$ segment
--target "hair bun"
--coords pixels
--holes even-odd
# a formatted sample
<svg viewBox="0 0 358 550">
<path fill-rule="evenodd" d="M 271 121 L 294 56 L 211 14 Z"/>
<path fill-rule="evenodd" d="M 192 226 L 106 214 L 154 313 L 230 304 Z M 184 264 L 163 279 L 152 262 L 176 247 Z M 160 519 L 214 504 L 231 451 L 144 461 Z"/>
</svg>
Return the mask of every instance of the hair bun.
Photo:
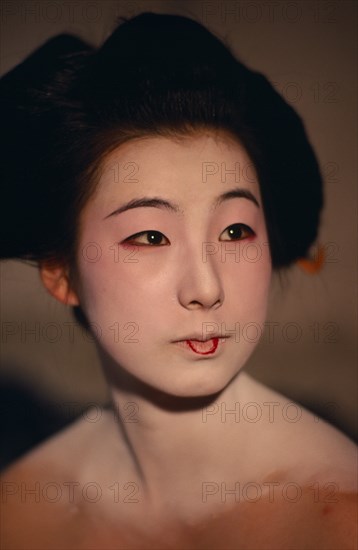
<svg viewBox="0 0 358 550">
<path fill-rule="evenodd" d="M 58 112 L 60 105 L 66 105 L 80 68 L 84 66 L 93 48 L 80 39 L 67 34 L 61 34 L 49 40 L 36 50 L 21 63 L 4 75 L 0 80 L 0 115 L 3 130 L 0 139 L 1 161 L 1 177 L 4 199 L 2 203 L 0 258 L 31 257 L 36 255 L 36 250 L 41 248 L 45 236 L 39 234 L 38 224 L 33 221 L 48 216 L 48 196 L 51 186 L 51 174 L 47 174 L 47 178 L 40 177 L 40 172 L 46 173 L 47 157 L 54 154 L 56 119 L 61 118 Z"/>
<path fill-rule="evenodd" d="M 79 220 L 81 211 L 98 184 L 98 172 L 103 160 L 109 152 L 128 140 L 146 135 L 184 136 L 194 128 L 222 129 L 231 133 L 245 148 L 258 175 L 268 232 L 273 268 L 285 267 L 306 256 L 317 235 L 324 198 L 320 168 L 300 117 L 263 75 L 249 68 L 236 58 L 228 47 L 200 23 L 185 17 L 163 14 L 143 13 L 119 25 L 98 51 L 71 35 L 60 35 L 46 43 L 0 81 L 0 113 L 4 128 L 0 158 L 5 188 L 1 232 L 5 236 L 1 244 L 0 257 L 34 259 L 75 260 L 78 248 Z"/>
</svg>

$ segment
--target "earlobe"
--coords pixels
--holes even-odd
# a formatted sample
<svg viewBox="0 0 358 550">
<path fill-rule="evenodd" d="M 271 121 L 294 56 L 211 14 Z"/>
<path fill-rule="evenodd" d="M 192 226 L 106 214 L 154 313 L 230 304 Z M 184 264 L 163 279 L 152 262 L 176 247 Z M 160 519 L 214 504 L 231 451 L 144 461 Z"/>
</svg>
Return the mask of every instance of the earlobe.
<svg viewBox="0 0 358 550">
<path fill-rule="evenodd" d="M 39 266 L 40 277 L 45 287 L 50 294 L 63 304 L 75 306 L 80 305 L 78 297 L 74 290 L 71 287 L 67 270 L 62 267 L 55 267 L 43 264 Z"/>
</svg>

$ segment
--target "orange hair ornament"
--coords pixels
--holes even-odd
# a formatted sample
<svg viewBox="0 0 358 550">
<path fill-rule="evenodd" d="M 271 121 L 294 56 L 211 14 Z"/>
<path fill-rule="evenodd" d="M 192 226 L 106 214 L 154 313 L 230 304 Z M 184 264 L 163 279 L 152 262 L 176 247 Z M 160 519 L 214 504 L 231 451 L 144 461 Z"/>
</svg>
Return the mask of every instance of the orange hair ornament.
<svg viewBox="0 0 358 550">
<path fill-rule="evenodd" d="M 311 254 L 309 258 L 300 258 L 297 262 L 298 266 L 305 272 L 309 274 L 316 274 L 322 270 L 325 262 L 325 251 L 323 245 L 318 244 L 317 249 Z"/>
</svg>

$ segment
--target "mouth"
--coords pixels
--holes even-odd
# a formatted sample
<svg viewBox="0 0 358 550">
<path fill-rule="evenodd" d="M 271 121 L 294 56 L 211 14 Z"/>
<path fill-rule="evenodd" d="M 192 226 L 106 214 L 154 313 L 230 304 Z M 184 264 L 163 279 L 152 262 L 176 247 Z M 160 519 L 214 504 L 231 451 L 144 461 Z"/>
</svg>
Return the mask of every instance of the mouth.
<svg viewBox="0 0 358 550">
<path fill-rule="evenodd" d="M 200 355 L 210 355 L 215 353 L 217 349 L 221 344 L 225 343 L 228 337 L 220 337 L 216 336 L 205 340 L 194 338 L 190 338 L 174 342 L 180 345 L 180 346 L 192 351 L 193 352 Z"/>
</svg>

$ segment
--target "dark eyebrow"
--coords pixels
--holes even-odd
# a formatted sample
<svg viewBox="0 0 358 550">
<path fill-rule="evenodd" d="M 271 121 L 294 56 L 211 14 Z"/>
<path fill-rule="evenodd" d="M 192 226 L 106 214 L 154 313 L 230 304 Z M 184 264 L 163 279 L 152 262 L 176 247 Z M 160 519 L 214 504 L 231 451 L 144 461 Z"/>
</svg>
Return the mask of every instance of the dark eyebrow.
<svg viewBox="0 0 358 550">
<path fill-rule="evenodd" d="M 214 209 L 218 206 L 223 202 L 232 198 L 243 198 L 248 200 L 252 202 L 259 208 L 260 208 L 260 204 L 256 198 L 249 190 L 241 188 L 238 188 L 231 190 L 223 194 L 218 197 L 214 204 Z"/>
<path fill-rule="evenodd" d="M 177 213 L 183 213 L 182 209 L 177 204 L 158 197 L 147 198 L 143 197 L 144 198 L 133 199 L 118 208 L 103 219 L 106 219 L 112 216 L 117 215 L 128 210 L 141 207 L 154 207 L 164 209 Z M 254 203 L 260 209 L 260 204 L 254 195 L 249 190 L 240 188 L 236 188 L 220 195 L 213 204 L 213 210 L 223 202 L 233 198 L 244 198 Z"/>
</svg>

